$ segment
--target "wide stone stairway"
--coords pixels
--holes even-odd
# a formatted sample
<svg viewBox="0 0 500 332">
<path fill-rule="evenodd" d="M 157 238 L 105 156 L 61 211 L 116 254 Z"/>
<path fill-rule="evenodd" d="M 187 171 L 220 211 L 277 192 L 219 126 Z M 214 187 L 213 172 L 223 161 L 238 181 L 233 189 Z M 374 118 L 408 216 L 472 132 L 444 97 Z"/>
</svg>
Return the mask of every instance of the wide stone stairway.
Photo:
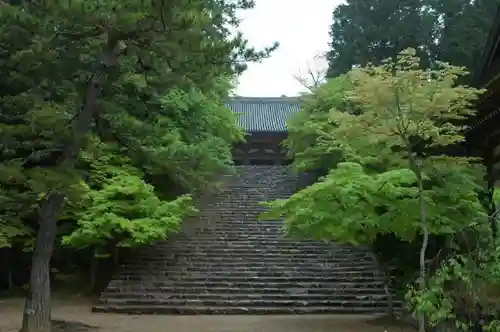
<svg viewBox="0 0 500 332">
<path fill-rule="evenodd" d="M 137 254 L 129 258 L 101 296 L 101 302 L 93 311 L 138 314 L 356 314 L 373 314 L 387 311 L 387 295 L 384 289 L 384 281 L 369 250 L 345 245 L 287 239 L 281 233 L 282 221 L 258 221 L 257 217 L 264 209 L 257 204 L 262 201 L 288 197 L 296 190 L 297 180 L 290 177 L 287 166 L 237 166 L 239 176 L 229 177 L 224 191 L 216 195 L 209 195 L 200 200 L 200 212 L 197 217 L 184 223 L 182 232 L 168 240 L 140 250 Z"/>
</svg>

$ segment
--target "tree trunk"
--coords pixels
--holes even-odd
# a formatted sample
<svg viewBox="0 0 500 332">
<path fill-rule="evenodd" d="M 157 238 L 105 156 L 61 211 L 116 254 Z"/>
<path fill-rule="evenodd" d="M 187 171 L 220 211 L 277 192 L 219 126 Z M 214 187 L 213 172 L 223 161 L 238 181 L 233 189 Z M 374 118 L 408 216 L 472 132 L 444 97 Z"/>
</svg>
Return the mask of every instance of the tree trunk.
<svg viewBox="0 0 500 332">
<path fill-rule="evenodd" d="M 37 234 L 32 261 L 32 265 L 30 277 L 30 288 L 26 299 L 21 330 L 23 332 L 51 332 L 51 299 L 50 276 L 50 263 L 57 231 L 57 218 L 63 204 L 64 196 L 59 194 L 51 194 L 41 207 L 40 212 L 39 228 Z"/>
<path fill-rule="evenodd" d="M 50 276 L 50 263 L 54 247 L 54 244 L 57 233 L 57 225 L 58 217 L 62 209 L 65 198 L 64 194 L 55 191 L 48 194 L 46 199 L 41 205 L 39 211 L 39 226 L 32 261 L 29 290 L 23 314 L 22 332 L 51 332 L 51 299 Z M 67 147 L 62 159 L 60 162 L 60 166 L 65 168 L 73 166 L 80 150 L 82 137 L 90 128 L 92 117 L 93 107 L 97 93 L 98 85 L 94 83 L 95 77 L 92 77 L 87 93 L 85 106 L 80 113 L 77 121 L 75 125 L 75 140 L 72 145 Z M 89 99 L 93 101 L 88 105 Z"/>
<path fill-rule="evenodd" d="M 388 284 L 386 284 L 385 286 L 384 284 L 384 289 L 387 296 L 387 314 L 389 317 L 393 317 L 395 316 L 394 309 L 393 300 L 390 288 Z"/>
<path fill-rule="evenodd" d="M 497 215 L 498 213 L 494 197 L 495 189 L 495 182 L 494 177 L 493 162 L 489 161 L 488 160 L 487 175 L 488 179 L 487 183 L 488 195 L 488 209 L 490 224 L 493 240 L 497 238 L 498 229 L 497 220 Z"/>
<path fill-rule="evenodd" d="M 420 175 L 419 182 L 419 205 L 421 226 L 423 234 L 423 238 L 420 253 L 420 271 L 419 288 L 422 292 L 426 286 L 426 279 L 427 275 L 426 270 L 426 253 L 428 245 L 429 237 L 429 233 L 426 221 L 424 196 L 422 179 Z M 426 332 L 426 318 L 424 313 L 419 318 L 419 332 Z"/>
<path fill-rule="evenodd" d="M 96 287 L 96 280 L 97 270 L 98 264 L 96 256 L 96 251 L 94 250 L 92 250 L 92 254 L 90 264 L 90 286 L 88 291 L 93 292 L 95 291 Z"/>
<path fill-rule="evenodd" d="M 425 290 L 426 284 L 426 279 L 427 275 L 426 270 L 426 253 L 428 245 L 429 239 L 429 232 L 426 221 L 425 200 L 423 184 L 422 172 L 411 150 L 409 152 L 410 166 L 417 178 L 418 185 L 419 201 L 419 209 L 420 225 L 422 230 L 423 238 L 421 247 L 420 252 L 419 262 L 420 266 L 420 274 L 418 284 L 421 291 Z M 419 332 L 426 332 L 426 315 L 422 313 L 418 318 Z"/>
<path fill-rule="evenodd" d="M 13 270 L 12 269 L 12 259 L 13 253 L 12 255 L 13 249 L 11 248 L 6 248 L 6 253 L 5 260 L 6 258 L 7 276 L 7 283 L 8 291 L 12 290 L 14 287 L 13 279 L 12 274 Z"/>
<path fill-rule="evenodd" d="M 26 301 L 21 332 L 51 332 L 51 300 L 50 277 L 50 262 L 57 233 L 57 225 L 58 217 L 63 207 L 65 194 L 54 191 L 47 195 L 39 210 L 39 225 L 32 262 L 32 266 L 30 278 L 30 288 Z M 88 83 L 83 107 L 79 113 L 73 128 L 73 142 L 65 148 L 62 158 L 58 161 L 58 166 L 65 169 L 73 167 L 83 146 L 83 139 L 90 130 L 96 105 L 97 98 L 108 69 L 116 65 L 118 56 L 122 50 L 116 48 L 119 40 L 115 39 L 107 44 L 96 73 L 92 75 Z"/>
<path fill-rule="evenodd" d="M 114 253 L 113 257 L 114 263 L 114 269 L 115 269 L 119 268 L 120 264 L 120 257 L 119 250 L 116 244 L 114 244 L 114 249 L 113 247 Z"/>
</svg>

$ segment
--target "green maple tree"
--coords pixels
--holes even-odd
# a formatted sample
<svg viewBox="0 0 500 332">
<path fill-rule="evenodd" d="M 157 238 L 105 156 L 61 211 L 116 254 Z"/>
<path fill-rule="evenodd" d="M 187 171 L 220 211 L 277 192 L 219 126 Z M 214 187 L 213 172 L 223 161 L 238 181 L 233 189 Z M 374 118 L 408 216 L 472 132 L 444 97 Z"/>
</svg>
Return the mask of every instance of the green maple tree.
<svg viewBox="0 0 500 332">
<path fill-rule="evenodd" d="M 422 238 L 420 257 L 420 289 L 424 289 L 427 276 L 426 253 L 429 234 L 455 234 L 469 228 L 474 221 L 488 220 L 476 193 L 484 188 L 481 180 L 482 170 L 475 159 L 446 154 L 442 151 L 463 142 L 463 121 L 474 113 L 474 103 L 482 91 L 457 84 L 457 80 L 466 73 L 463 69 L 442 62 L 436 70 L 422 70 L 415 50 L 409 49 L 400 53 L 398 57 L 379 66 L 353 69 L 348 75 L 352 87 L 340 85 L 337 77 L 335 88 L 326 86 L 326 91 L 336 92 L 335 101 L 318 124 L 317 118 L 310 116 L 311 122 L 301 134 L 308 134 L 317 141 L 309 148 L 295 146 L 302 154 L 299 166 L 304 164 L 304 159 L 317 160 L 318 150 L 324 156 L 335 155 L 330 161 L 328 174 L 319 181 L 286 199 L 266 203 L 269 208 L 262 218 L 284 218 L 286 232 L 313 238 L 359 244 L 372 244 L 378 234 L 394 234 L 401 239 L 413 240 L 418 236 Z M 425 327 L 421 319 L 421 330 Z"/>
</svg>

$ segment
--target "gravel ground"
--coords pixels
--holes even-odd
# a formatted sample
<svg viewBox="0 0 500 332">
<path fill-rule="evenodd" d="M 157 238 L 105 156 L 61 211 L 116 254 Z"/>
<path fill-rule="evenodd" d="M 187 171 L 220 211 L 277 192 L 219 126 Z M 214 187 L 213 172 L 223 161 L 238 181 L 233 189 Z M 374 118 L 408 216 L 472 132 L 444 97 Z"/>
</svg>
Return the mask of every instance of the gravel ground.
<svg viewBox="0 0 500 332">
<path fill-rule="evenodd" d="M 190 332 L 412 332 L 416 330 L 381 317 L 352 316 L 312 315 L 290 316 L 145 316 L 140 316 L 109 314 L 95 314 L 90 311 L 91 301 L 84 299 L 77 298 L 72 300 L 55 300 L 53 307 L 53 318 L 55 322 L 56 331 L 73 332 L 94 332 Z M 19 332 L 23 303 L 22 299 L 0 299 L 0 332 Z"/>
</svg>

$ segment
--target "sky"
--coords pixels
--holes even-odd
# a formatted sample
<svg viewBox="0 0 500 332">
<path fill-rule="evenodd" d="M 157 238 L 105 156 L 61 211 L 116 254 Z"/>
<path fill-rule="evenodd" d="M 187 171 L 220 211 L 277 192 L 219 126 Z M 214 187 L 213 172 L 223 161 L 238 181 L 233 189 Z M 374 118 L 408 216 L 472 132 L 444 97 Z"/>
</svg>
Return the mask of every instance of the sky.
<svg viewBox="0 0 500 332">
<path fill-rule="evenodd" d="M 259 63 L 252 63 L 239 79 L 239 83 L 235 91 L 237 95 L 253 97 L 295 96 L 306 89 L 293 76 L 304 77 L 309 67 L 316 71 L 325 70 L 326 60 L 316 58 L 327 51 L 329 40 L 329 30 L 332 20 L 332 13 L 335 7 L 343 1 L 339 0 L 255 0 L 256 6 L 250 10 L 246 10 L 239 15 L 242 21 L 239 29 L 249 41 L 249 45 L 259 48 L 272 45 L 275 41 L 280 43 L 279 48 L 268 58 Z"/>
</svg>

